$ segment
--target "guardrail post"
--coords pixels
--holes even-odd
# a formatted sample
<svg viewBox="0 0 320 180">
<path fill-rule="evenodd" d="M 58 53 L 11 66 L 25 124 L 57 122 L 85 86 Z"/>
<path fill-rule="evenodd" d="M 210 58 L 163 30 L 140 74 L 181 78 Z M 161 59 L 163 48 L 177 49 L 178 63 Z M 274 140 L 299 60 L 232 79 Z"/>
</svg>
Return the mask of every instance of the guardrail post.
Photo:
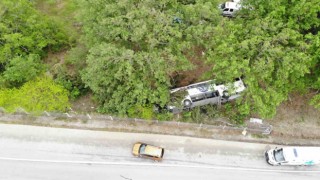
<svg viewBox="0 0 320 180">
<path fill-rule="evenodd" d="M 247 133 L 247 128 L 244 128 L 242 132 L 242 136 L 243 134 L 245 136 Z"/>
<path fill-rule="evenodd" d="M 19 111 L 24 113 L 28 115 L 30 114 L 24 109 L 20 107 L 16 109 L 16 112 L 20 112 Z"/>
<path fill-rule="evenodd" d="M 67 115 L 67 117 L 73 117 L 69 114 L 67 113 L 63 113 Z"/>
<path fill-rule="evenodd" d="M 48 116 L 50 116 L 50 114 L 46 111 L 43 112 Z"/>
</svg>

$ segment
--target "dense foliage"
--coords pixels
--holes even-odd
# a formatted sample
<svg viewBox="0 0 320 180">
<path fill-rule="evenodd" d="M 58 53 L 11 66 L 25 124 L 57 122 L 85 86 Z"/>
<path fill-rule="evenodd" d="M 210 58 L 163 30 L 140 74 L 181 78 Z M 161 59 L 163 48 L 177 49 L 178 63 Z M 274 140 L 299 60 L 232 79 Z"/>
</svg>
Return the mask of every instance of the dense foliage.
<svg viewBox="0 0 320 180">
<path fill-rule="evenodd" d="M 301 90 L 307 87 L 306 77 L 310 78 L 310 71 L 315 65 L 315 59 L 319 59 L 312 48 L 313 43 L 317 43 L 319 36 L 317 34 L 319 30 L 320 21 L 319 17 L 320 7 L 319 1 L 292 1 L 282 0 L 278 1 L 248 0 L 244 1 L 251 10 L 245 9 L 239 13 L 239 17 L 231 21 L 225 22 L 219 36 L 212 37 L 206 44 L 210 55 L 208 57 L 209 62 L 215 64 L 213 71 L 218 77 L 231 78 L 239 74 L 244 75 L 248 90 L 242 104 L 242 108 L 252 112 L 257 113 L 264 117 L 271 117 L 275 114 L 277 106 L 282 102 L 287 99 L 289 93 L 294 91 Z"/>
<path fill-rule="evenodd" d="M 103 106 L 101 110 L 105 112 L 110 112 L 124 114 L 133 106 L 139 104 L 143 106 L 153 104 L 158 104 L 163 107 L 169 100 L 170 77 L 173 72 L 185 70 L 192 66 L 186 57 L 186 52 L 194 45 L 193 42 L 194 37 L 189 33 L 196 30 L 199 24 L 213 22 L 215 18 L 222 18 L 217 14 L 211 13 L 217 11 L 213 3 L 202 4 L 197 4 L 195 8 L 186 6 L 176 1 L 169 0 L 157 1 L 150 0 L 144 1 L 111 1 L 99 0 L 93 2 L 81 1 L 81 5 L 82 15 L 80 19 L 84 22 L 83 28 L 87 45 L 90 49 L 87 61 L 88 66 L 83 76 L 84 81 L 92 90 Z"/>
<path fill-rule="evenodd" d="M 34 78 L 43 72 L 44 68 L 41 63 L 41 59 L 46 54 L 48 50 L 57 50 L 62 47 L 67 43 L 67 39 L 66 35 L 59 26 L 58 26 L 51 20 L 47 18 L 38 12 L 30 1 L 26 0 L 20 0 L 16 1 L 8 0 L 2 0 L 0 3 L 0 79 L 1 77 L 0 87 L 17 87 Z"/>
<path fill-rule="evenodd" d="M 9 0 L 2 0 L 0 3 L 0 106 L 11 112 L 20 107 L 30 111 L 37 112 L 46 110 L 49 111 L 64 111 L 70 106 L 68 100 L 68 92 L 58 85 L 54 83 L 52 79 L 42 76 L 46 70 L 46 66 L 42 60 L 49 51 L 56 51 L 66 46 L 68 39 L 62 28 L 53 21 L 36 10 L 32 1 L 24 0 L 19 0 L 15 1 Z"/>
<path fill-rule="evenodd" d="M 37 78 L 24 84 L 21 88 L 17 89 L 13 88 L 14 89 L 0 89 L 0 107 L 6 108 L 4 109 L 9 112 L 15 112 L 18 108 L 22 108 L 27 111 L 32 112 L 55 111 L 66 111 L 70 106 L 68 98 L 68 92 L 62 86 L 58 85 L 49 77 L 43 76 L 44 77 Z"/>
<path fill-rule="evenodd" d="M 174 78 L 173 73 L 194 67 L 187 55 L 192 53 L 193 46 L 202 49 L 207 65 L 213 67 L 212 71 L 207 73 L 207 78 L 214 78 L 229 82 L 236 77 L 243 76 L 248 89 L 237 107 L 241 115 L 256 113 L 263 117 L 271 117 L 275 114 L 277 106 L 288 98 L 289 93 L 309 88 L 319 89 L 319 48 L 320 2 L 316 0 L 303 1 L 279 0 L 268 1 L 260 0 L 246 0 L 242 1 L 244 8 L 238 14 L 237 18 L 223 18 L 217 8 L 218 1 L 184 1 L 170 0 L 154 1 L 150 0 L 138 1 L 127 1 L 97 0 L 93 2 L 80 1 L 81 17 L 87 46 L 91 49 L 87 59 L 88 66 L 83 76 L 86 83 L 93 91 L 103 106 L 104 111 L 124 114 L 131 106 L 137 104 L 144 105 L 152 103 L 163 105 L 168 101 L 168 89 L 172 85 L 170 79 Z M 314 105 L 319 105 L 320 94 L 312 101 Z"/>
<path fill-rule="evenodd" d="M 34 79 L 49 70 L 57 82 L 71 92 L 69 96 L 74 99 L 88 88 L 92 91 L 100 106 L 100 112 L 111 113 L 149 119 L 156 118 L 153 112 L 153 104 L 163 107 L 170 101 L 169 89 L 178 85 L 182 75 L 193 76 L 189 83 L 210 79 L 215 79 L 225 82 L 231 81 L 236 77 L 243 77 L 248 88 L 236 104 L 229 104 L 223 108 L 230 110 L 229 116 L 237 122 L 246 116 L 252 114 L 267 118 L 275 116 L 276 108 L 293 92 L 315 92 L 310 104 L 320 108 L 320 0 L 242 0 L 242 8 L 235 18 L 222 17 L 218 7 L 220 0 L 116 0 L 86 0 L 68 1 L 69 9 L 60 13 L 79 14 L 77 23 L 57 23 L 35 9 L 34 2 L 49 10 L 51 1 L 34 1 L 22 0 L 16 1 L 4 0 L 0 1 L 0 83 L 1 93 L 0 102 L 13 110 L 20 103 L 29 110 L 33 110 L 23 102 L 14 100 L 27 83 L 35 83 Z M 55 51 L 68 44 L 68 36 L 78 37 L 76 28 L 81 28 L 83 34 L 80 43 L 69 51 L 63 62 L 59 62 L 48 69 L 43 60 L 48 51 Z M 53 109 L 40 104 L 37 109 L 61 110 L 68 105 L 63 91 L 63 103 Z M 210 107 L 186 113 L 191 118 L 197 118 L 203 112 L 209 112 Z M 52 94 L 62 87 L 45 80 Z M 199 70 L 204 71 L 196 74 L 188 72 Z M 61 24 L 65 26 L 77 25 L 71 28 L 62 27 Z M 199 63 L 208 68 L 201 69 Z M 67 34 L 63 29 L 69 29 Z M 162 114 L 165 119 L 168 114 Z M 60 6 L 55 11 L 59 12 Z M 65 19 L 60 17 L 59 21 Z"/>
</svg>

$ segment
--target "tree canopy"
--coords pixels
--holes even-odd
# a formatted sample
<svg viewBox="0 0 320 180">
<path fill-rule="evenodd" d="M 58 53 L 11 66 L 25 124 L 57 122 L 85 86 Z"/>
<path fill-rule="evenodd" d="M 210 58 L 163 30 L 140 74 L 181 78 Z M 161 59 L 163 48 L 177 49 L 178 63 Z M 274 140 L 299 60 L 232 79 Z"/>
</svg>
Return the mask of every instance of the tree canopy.
<svg viewBox="0 0 320 180">
<path fill-rule="evenodd" d="M 85 41 L 90 50 L 88 55 L 87 62 L 88 65 L 84 73 L 83 78 L 85 82 L 93 91 L 99 100 L 103 105 L 103 111 L 125 114 L 129 108 L 137 103 L 142 105 L 155 104 L 163 106 L 168 102 L 169 98 L 170 79 L 174 72 L 186 70 L 192 68 L 192 64 L 187 59 L 186 54 L 193 45 L 196 34 L 190 34 L 187 32 L 197 31 L 197 27 L 204 23 L 208 24 L 221 17 L 211 12 L 217 12 L 214 4 L 210 3 L 185 5 L 179 2 L 170 0 L 155 1 L 151 0 L 141 1 L 112 1 L 98 0 L 93 2 L 81 1 L 80 9 L 83 11 L 80 18 L 83 22 L 83 29 L 85 33 Z"/>
<path fill-rule="evenodd" d="M 309 88 L 320 89 L 319 66 L 319 48 L 320 2 L 316 0 L 304 0 L 300 1 L 284 0 L 242 0 L 242 8 L 235 18 L 225 18 L 221 16 L 217 7 L 218 1 L 207 2 L 203 0 L 193 1 L 164 0 L 158 1 L 146 0 L 142 1 L 112 0 L 97 0 L 89 3 L 83 0 L 79 2 L 81 11 L 80 19 L 83 23 L 84 39 L 87 46 L 90 50 L 87 59 L 87 67 L 83 74 L 83 78 L 87 86 L 91 88 L 101 103 L 104 111 L 125 114 L 129 108 L 137 103 L 141 105 L 152 104 L 165 105 L 169 99 L 169 90 L 173 85 L 174 73 L 197 68 L 190 60 L 190 54 L 195 56 L 194 46 L 203 51 L 202 62 L 213 68 L 197 79 L 208 78 L 214 78 L 225 81 L 231 81 L 236 77 L 243 76 L 248 89 L 240 102 L 239 110 L 243 114 L 255 113 L 263 117 L 271 117 L 275 115 L 277 106 L 288 98 L 289 93 Z M 320 95 L 316 95 L 312 103 L 320 107 Z"/>
<path fill-rule="evenodd" d="M 188 83 L 211 79 L 226 82 L 242 76 L 247 88 L 241 99 L 237 101 L 237 112 L 242 116 L 253 114 L 268 118 L 275 115 L 277 107 L 293 92 L 314 92 L 314 97 L 309 102 L 316 107 L 320 107 L 320 35 L 320 1 L 316 0 L 242 0 L 242 9 L 232 18 L 223 17 L 218 7 L 220 0 L 209 1 L 205 0 L 96 0 L 92 1 L 76 0 L 78 17 L 83 34 L 81 39 L 86 47 L 76 48 L 70 51 L 71 63 L 70 73 L 68 67 L 57 69 L 60 73 L 53 73 L 57 81 L 69 89 L 72 97 L 76 97 L 80 92 L 78 87 L 83 88 L 82 82 L 91 89 L 100 104 L 100 111 L 110 113 L 133 116 L 139 114 L 151 118 L 151 106 L 155 104 L 164 107 L 170 100 L 169 90 L 182 83 L 182 76 L 190 76 Z M 23 87 L 28 82 L 33 82 L 37 77 L 41 77 L 48 68 L 42 61 L 49 51 L 55 51 L 65 46 L 68 42 L 68 36 L 63 27 L 36 9 L 34 1 L 22 0 L 17 1 L 3 0 L 0 4 L 0 88 L 10 96 L 9 87 L 16 93 L 16 88 Z M 67 78 L 71 73 L 73 81 Z"/>
<path fill-rule="evenodd" d="M 0 87 L 17 87 L 39 75 L 43 72 L 43 67 L 40 62 L 41 58 L 50 50 L 57 50 L 67 44 L 68 38 L 61 28 L 56 23 L 37 11 L 31 1 L 25 0 L 12 1 L 10 0 L 2 0 L 0 3 L 0 74 L 1 82 Z"/>
<path fill-rule="evenodd" d="M 236 75 L 243 75 L 248 88 L 246 95 L 242 103 L 250 112 L 259 114 L 263 117 L 271 117 L 275 115 L 277 106 L 282 102 L 287 99 L 289 93 L 295 91 L 300 90 L 307 87 L 306 77 L 310 77 L 311 69 L 315 66 L 314 58 L 319 58 L 312 49 L 313 44 L 317 41 L 318 36 L 313 33 L 318 33 L 320 20 L 319 18 L 320 6 L 319 1 L 257 1 L 248 0 L 243 2 L 245 7 L 250 7 L 250 10 L 246 9 L 239 13 L 239 17 L 231 21 L 226 22 L 223 29 L 228 31 L 221 31 L 221 35 L 217 37 L 212 37 L 207 44 L 209 52 L 208 61 L 215 64 L 213 71 L 220 77 L 228 77 L 232 78 Z M 214 42 L 215 47 L 210 48 L 211 42 Z"/>
</svg>

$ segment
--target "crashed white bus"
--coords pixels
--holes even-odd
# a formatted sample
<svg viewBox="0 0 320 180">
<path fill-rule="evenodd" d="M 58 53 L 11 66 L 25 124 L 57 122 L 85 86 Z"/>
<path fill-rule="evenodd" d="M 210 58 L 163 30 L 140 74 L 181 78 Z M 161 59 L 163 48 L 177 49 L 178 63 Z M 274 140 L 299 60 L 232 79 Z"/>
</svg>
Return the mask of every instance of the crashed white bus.
<svg viewBox="0 0 320 180">
<path fill-rule="evenodd" d="M 190 109 L 199 106 L 210 104 L 219 104 L 227 102 L 240 97 L 240 93 L 244 91 L 246 88 L 241 78 L 237 78 L 233 83 L 221 84 L 216 83 L 214 80 L 205 81 L 174 89 L 170 91 L 172 97 L 179 93 L 184 92 L 182 99 L 176 100 L 180 103 L 180 106 L 170 105 L 167 107 L 169 111 L 173 112 L 178 111 L 182 109 Z"/>
</svg>

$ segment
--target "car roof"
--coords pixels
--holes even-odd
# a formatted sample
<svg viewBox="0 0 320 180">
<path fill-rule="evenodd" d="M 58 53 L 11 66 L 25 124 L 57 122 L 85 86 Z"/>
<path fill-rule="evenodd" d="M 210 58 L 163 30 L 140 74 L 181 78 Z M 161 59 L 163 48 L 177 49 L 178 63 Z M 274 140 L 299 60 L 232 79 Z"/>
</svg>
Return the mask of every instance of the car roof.
<svg viewBox="0 0 320 180">
<path fill-rule="evenodd" d="M 226 8 L 237 9 L 239 9 L 241 7 L 240 4 L 239 4 L 235 2 L 226 2 L 225 5 Z"/>
<path fill-rule="evenodd" d="M 145 149 L 144 155 L 145 153 L 145 155 L 149 155 L 157 157 L 161 157 L 162 152 L 162 148 L 150 145 L 147 145 Z"/>
</svg>

